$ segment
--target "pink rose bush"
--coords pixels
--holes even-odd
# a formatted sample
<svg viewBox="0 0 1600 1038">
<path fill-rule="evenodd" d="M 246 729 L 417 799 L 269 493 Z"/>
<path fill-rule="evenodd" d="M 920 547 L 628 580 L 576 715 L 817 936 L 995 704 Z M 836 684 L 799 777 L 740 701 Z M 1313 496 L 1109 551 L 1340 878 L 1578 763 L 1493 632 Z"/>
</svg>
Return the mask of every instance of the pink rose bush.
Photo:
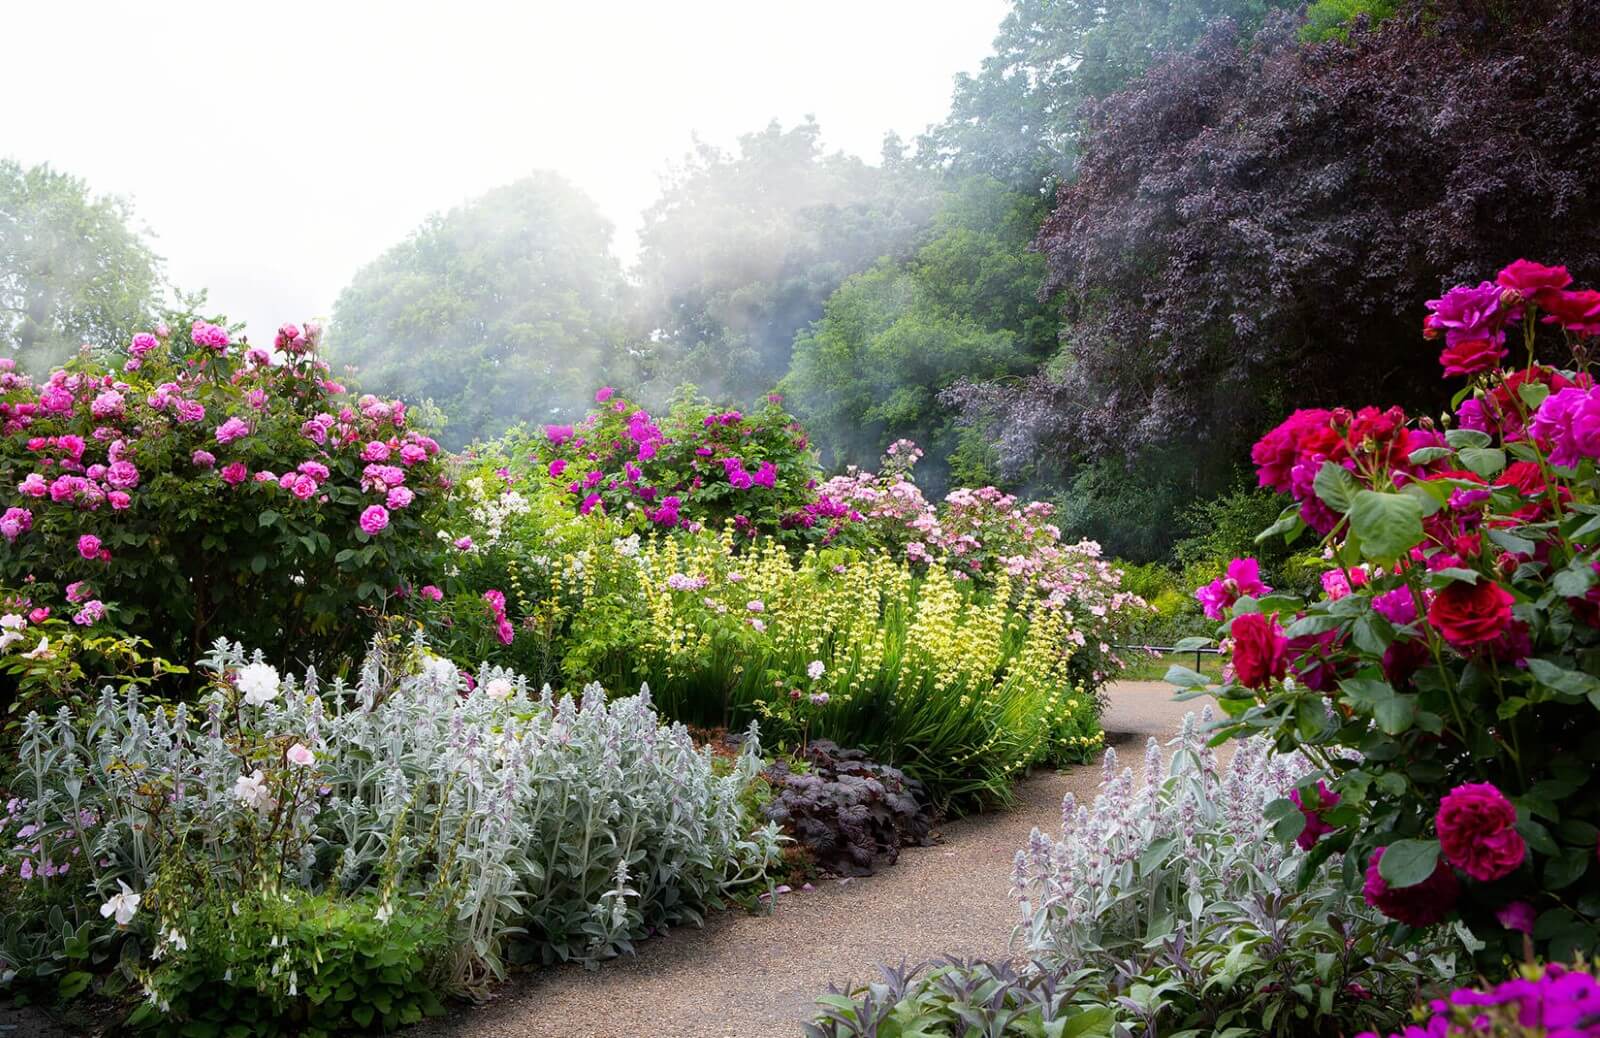
<svg viewBox="0 0 1600 1038">
<path fill-rule="evenodd" d="M 1428 304 L 1423 337 L 1436 343 L 1444 377 L 1466 380 L 1444 420 L 1414 419 L 1397 408 L 1299 409 L 1261 438 L 1252 451 L 1260 483 L 1294 500 L 1263 538 L 1315 533 L 1327 565 L 1321 597 L 1308 601 L 1261 585 L 1249 560 L 1235 560 L 1226 578 L 1196 592 L 1231 658 L 1219 688 L 1194 672 L 1175 667 L 1171 680 L 1219 695 L 1230 734 L 1270 733 L 1320 766 L 1284 807 L 1284 834 L 1309 841 L 1312 855 L 1345 856 L 1347 873 L 1364 872 L 1366 900 L 1398 922 L 1417 928 L 1460 919 L 1486 946 L 1483 961 L 1522 954 L 1525 939 L 1555 961 L 1600 952 L 1600 668 L 1600 402 L 1590 368 L 1600 337 L 1600 293 L 1574 287 L 1566 268 L 1518 260 L 1489 281 L 1452 288 Z"/>
<path fill-rule="evenodd" d="M 819 471 L 807 435 L 783 408 L 780 396 L 772 394 L 753 412 L 715 408 L 706 402 L 681 395 L 663 417 L 654 414 L 609 387 L 596 392 L 596 408 L 572 424 L 547 424 L 509 454 L 527 456 L 532 469 L 524 474 L 520 461 L 516 470 L 521 478 L 548 478 L 564 488 L 572 507 L 587 515 L 599 511 L 625 519 L 633 528 L 662 530 L 712 528 L 731 522 L 743 537 L 779 529 L 779 519 L 810 499 Z"/>
<path fill-rule="evenodd" d="M 230 635 L 304 659 L 330 661 L 363 645 L 371 632 L 368 609 L 424 574 L 437 554 L 432 523 L 448 483 L 437 443 L 409 426 L 405 405 L 368 396 L 349 399 L 316 352 L 321 329 L 308 323 L 273 354 L 235 343 L 221 324 L 197 320 L 186 333 L 138 333 L 120 358 L 75 361 L 38 382 L 6 366 L 0 376 L 0 587 L 24 589 L 32 604 L 141 638 L 169 660 L 192 660 L 219 636 Z M 91 582 L 97 595 L 93 607 L 66 602 L 63 588 Z M 387 461 L 376 466 L 367 459 L 381 448 Z"/>
</svg>

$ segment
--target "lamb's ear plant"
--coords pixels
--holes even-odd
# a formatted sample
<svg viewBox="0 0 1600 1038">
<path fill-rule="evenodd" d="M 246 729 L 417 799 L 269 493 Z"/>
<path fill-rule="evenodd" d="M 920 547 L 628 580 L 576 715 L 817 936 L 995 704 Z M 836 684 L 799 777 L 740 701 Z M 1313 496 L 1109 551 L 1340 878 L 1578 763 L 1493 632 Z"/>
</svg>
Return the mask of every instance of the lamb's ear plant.
<svg viewBox="0 0 1600 1038">
<path fill-rule="evenodd" d="M 1419 986 L 1451 976 L 1464 946 L 1451 930 L 1403 941 L 1332 865 L 1275 835 L 1285 827 L 1273 808 L 1315 772 L 1299 755 L 1275 753 L 1265 737 L 1231 744 L 1232 756 L 1224 766 L 1209 743 L 1209 707 L 1203 715 L 1188 714 L 1166 760 L 1154 739 L 1147 746 L 1142 779 L 1117 767 L 1115 751 L 1107 750 L 1101 790 L 1091 805 L 1078 804 L 1069 793 L 1063 804 L 1061 838 L 1053 839 L 1038 829 L 1014 860 L 1013 887 L 1024 917 L 1017 935 L 1038 969 L 1057 974 L 1088 968 L 1123 980 L 1107 982 L 1165 1028 L 1244 1029 L 1241 1034 L 1331 1035 L 1395 1023 Z"/>
<path fill-rule="evenodd" d="M 191 1012 L 175 992 L 236 964 L 235 986 L 264 948 L 293 949 L 294 991 L 275 979 L 251 988 L 295 1020 L 314 996 L 319 969 L 301 961 L 319 941 L 343 942 L 372 961 L 398 1006 L 414 981 L 382 978 L 389 953 L 371 942 L 398 918 L 406 921 L 396 934 L 433 990 L 470 992 L 503 973 L 506 956 L 596 961 L 676 923 L 699 923 L 703 912 L 763 882 L 780 840 L 774 826 L 753 827 L 740 804 L 759 767 L 759 742 L 752 730 L 739 765 L 720 774 L 681 725 L 662 725 L 646 692 L 609 701 L 597 685 L 574 697 L 530 688 L 524 679 L 489 666 L 479 670 L 471 694 L 456 667 L 416 644 L 379 640 L 352 684 L 289 677 L 223 641 L 200 664 L 214 682 L 194 707 L 148 701 L 138 689 L 102 695 L 90 716 L 27 717 L 10 805 L 0 828 L 0 889 L 9 904 L 0 952 L 0 973 L 24 987 L 117 962 L 125 979 L 142 985 L 163 1021 Z M 196 932 L 248 911 L 261 931 L 233 944 Z M 312 906 L 330 906 L 321 934 L 302 943 Z"/>
</svg>

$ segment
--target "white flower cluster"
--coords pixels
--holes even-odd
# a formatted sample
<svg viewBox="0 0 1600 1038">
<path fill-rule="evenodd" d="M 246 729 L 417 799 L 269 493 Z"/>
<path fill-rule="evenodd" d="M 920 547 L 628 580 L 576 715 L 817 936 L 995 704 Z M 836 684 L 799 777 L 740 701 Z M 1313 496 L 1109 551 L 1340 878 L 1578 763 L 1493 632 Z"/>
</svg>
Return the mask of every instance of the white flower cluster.
<svg viewBox="0 0 1600 1038">
<path fill-rule="evenodd" d="M 484 477 L 479 476 L 466 481 L 465 488 L 476 502 L 468 512 L 475 526 L 482 535 L 475 538 L 475 543 L 482 548 L 490 548 L 499 543 L 504 533 L 506 523 L 513 517 L 525 514 L 530 511 L 531 505 L 526 497 L 514 490 L 505 490 L 496 495 L 490 492 L 485 485 Z"/>
</svg>

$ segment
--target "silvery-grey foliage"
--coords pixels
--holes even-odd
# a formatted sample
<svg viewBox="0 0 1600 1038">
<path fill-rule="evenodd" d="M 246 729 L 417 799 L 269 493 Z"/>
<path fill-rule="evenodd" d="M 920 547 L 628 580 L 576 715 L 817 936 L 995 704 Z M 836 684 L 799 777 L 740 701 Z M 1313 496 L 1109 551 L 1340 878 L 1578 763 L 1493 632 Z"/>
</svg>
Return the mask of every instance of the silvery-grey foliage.
<svg viewBox="0 0 1600 1038">
<path fill-rule="evenodd" d="M 4 865 L 71 863 L 46 880 L 78 893 L 67 919 L 102 926 L 98 907 L 125 882 L 134 892 L 150 890 L 165 860 L 181 851 L 214 875 L 220 885 L 267 882 L 313 890 L 379 890 L 386 904 L 406 898 L 438 898 L 454 910 L 458 952 L 454 975 L 461 983 L 501 970 L 506 937 L 524 934 L 546 958 L 594 960 L 631 949 L 633 941 L 674 923 L 693 922 L 731 891 L 761 878 L 780 840 L 772 825 L 749 833 L 738 800 L 762 763 L 754 730 L 732 772 L 720 777 L 681 725 L 662 725 L 646 691 L 610 701 L 596 684 L 573 696 L 528 688 L 526 680 L 491 666 L 481 669 L 471 695 L 455 667 L 416 644 L 403 650 L 374 648 L 353 684 L 273 676 L 279 694 L 253 706 L 240 693 L 239 671 L 263 660 L 221 640 L 200 666 L 218 676 L 214 689 L 194 705 L 165 706 L 138 693 L 103 693 L 90 717 L 31 715 L 24 724 L 12 812 L 0 851 Z M 0 948 L 0 960 L 45 953 L 54 935 L 12 932 Z M 130 928 L 147 936 L 161 933 L 161 905 L 147 903 Z M 293 747 L 311 749 L 315 762 L 297 767 Z M 10 838 L 26 827 L 27 843 Z"/>
<path fill-rule="evenodd" d="M 1297 755 L 1277 755 L 1261 737 L 1237 743 L 1227 767 L 1220 767 L 1201 730 L 1209 723 L 1209 707 L 1205 716 L 1187 715 L 1166 763 L 1155 739 L 1147 744 L 1142 780 L 1130 769 L 1118 770 L 1115 749 L 1106 750 L 1101 788 L 1092 805 L 1079 804 L 1069 792 L 1062 806 L 1062 837 L 1055 841 L 1036 827 L 1026 849 L 1016 852 L 1012 880 L 1023 918 L 1018 933 L 1029 951 L 1046 962 L 1076 968 L 1090 951 L 1141 946 L 1148 937 L 1208 924 L 1219 905 L 1293 888 L 1300 855 L 1288 854 L 1272 833 L 1266 805 L 1287 795 L 1313 768 Z"/>
</svg>

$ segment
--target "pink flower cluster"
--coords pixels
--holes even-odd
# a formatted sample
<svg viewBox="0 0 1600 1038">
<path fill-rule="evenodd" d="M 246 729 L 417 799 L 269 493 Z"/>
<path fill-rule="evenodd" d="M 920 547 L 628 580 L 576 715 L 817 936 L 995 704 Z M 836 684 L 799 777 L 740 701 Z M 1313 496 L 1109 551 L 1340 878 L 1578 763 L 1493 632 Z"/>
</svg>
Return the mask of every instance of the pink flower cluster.
<svg viewBox="0 0 1600 1038">
<path fill-rule="evenodd" d="M 1472 987 L 1457 988 L 1448 998 L 1429 1001 L 1426 1019 L 1390 1036 L 1390 1038 L 1469 1038 L 1511 1034 L 1540 1035 L 1549 1038 L 1600 1038 L 1600 980 L 1591 974 L 1554 962 L 1482 990 Z M 1356 1038 L 1380 1038 L 1374 1031 L 1361 1032 Z"/>
<path fill-rule="evenodd" d="M 1213 620 L 1220 621 L 1227 610 L 1231 609 L 1240 597 L 1247 596 L 1257 598 L 1269 593 L 1272 589 L 1259 579 L 1259 562 L 1253 558 L 1235 559 L 1229 563 L 1224 576 L 1195 591 L 1195 598 L 1201 603 L 1205 616 Z"/>
<path fill-rule="evenodd" d="M 1323 535 L 1333 530 L 1340 518 L 1316 493 L 1315 482 L 1324 465 L 1331 462 L 1351 472 L 1357 480 L 1374 489 L 1392 488 L 1412 478 L 1421 478 L 1428 467 L 1411 463 L 1410 454 L 1424 447 L 1442 446 L 1445 440 L 1437 432 L 1409 427 L 1405 413 L 1398 407 L 1381 410 L 1368 406 L 1358 411 L 1314 409 L 1297 410 L 1254 445 L 1251 457 L 1257 467 L 1259 484 L 1290 496 L 1300 504 L 1301 517 L 1309 527 Z"/>
<path fill-rule="evenodd" d="M 783 473 L 779 460 L 760 456 L 771 432 L 766 411 L 756 420 L 735 409 L 695 417 L 692 424 L 676 410 L 665 420 L 672 434 L 650 412 L 617 394 L 613 387 L 604 387 L 594 395 L 598 407 L 573 424 L 545 424 L 534 457 L 551 479 L 564 480 L 580 514 L 635 509 L 660 528 L 699 528 L 698 521 L 686 514 L 698 499 L 710 496 L 726 502 L 718 487 L 759 494 L 762 489 L 779 490 Z M 755 532 L 748 513 L 763 500 L 755 497 L 747 510 L 734 505 L 740 530 Z"/>
<path fill-rule="evenodd" d="M 24 822 L 24 814 L 31 801 L 13 797 L 7 800 L 5 814 L 0 816 L 0 836 L 15 827 L 7 840 L 12 842 L 9 857 L 17 858 L 17 878 L 24 881 L 43 881 L 66 876 L 71 872 L 72 863 L 92 841 L 83 839 L 87 832 L 100 824 L 101 818 L 94 810 L 82 809 L 68 812 L 62 819 L 66 827 L 53 833 L 54 846 L 65 849 L 66 860 L 53 862 L 41 839 L 41 829 L 37 824 Z M 7 867 L 0 864 L 0 877 L 4 877 Z"/>
<path fill-rule="evenodd" d="M 496 589 L 491 589 L 484 592 L 482 597 L 489 606 L 492 620 L 495 626 L 497 637 L 502 644 L 508 645 L 512 644 L 515 635 L 514 628 L 509 619 L 506 612 L 506 601 L 503 593 Z"/>
<path fill-rule="evenodd" d="M 1462 886 L 1451 866 L 1478 882 L 1490 882 L 1508 877 L 1519 869 L 1527 856 L 1526 842 L 1516 830 L 1517 810 L 1498 788 L 1488 783 L 1467 783 L 1458 786 L 1441 799 L 1434 821 L 1442 853 L 1432 875 L 1420 885 L 1399 889 L 1390 888 L 1378 870 L 1385 848 L 1375 850 L 1369 860 L 1365 889 L 1366 901 L 1389 917 L 1414 926 L 1430 926 L 1446 920 L 1458 900 Z M 1507 905 L 1501 912 L 1501 924 L 1525 929 L 1521 903 Z"/>
</svg>

